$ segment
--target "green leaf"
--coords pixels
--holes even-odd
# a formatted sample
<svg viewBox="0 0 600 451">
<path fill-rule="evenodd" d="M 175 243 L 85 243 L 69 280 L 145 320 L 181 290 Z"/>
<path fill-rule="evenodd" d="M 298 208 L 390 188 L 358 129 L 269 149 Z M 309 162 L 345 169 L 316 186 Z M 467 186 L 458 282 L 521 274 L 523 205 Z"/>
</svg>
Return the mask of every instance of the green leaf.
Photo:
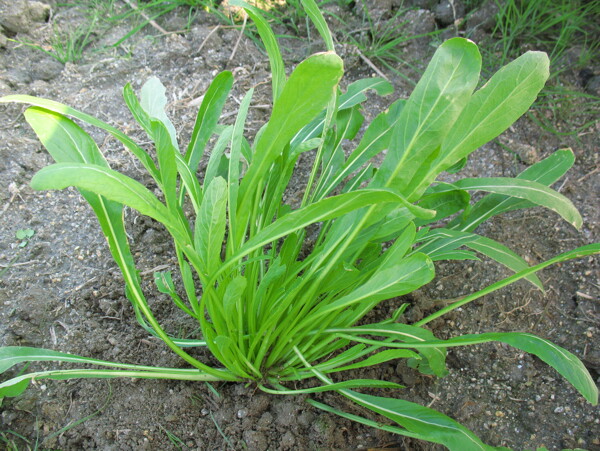
<svg viewBox="0 0 600 451">
<path fill-rule="evenodd" d="M 170 369 L 170 371 L 160 371 L 160 369 L 150 368 L 151 369 L 139 371 L 83 369 L 65 370 L 56 370 L 37 372 L 25 374 L 0 383 L 0 399 L 6 396 L 10 397 L 17 396 L 23 392 L 32 380 L 40 380 L 44 379 L 59 380 L 90 378 L 102 379 L 111 378 L 130 378 L 153 379 L 162 379 L 196 381 L 218 381 L 223 379 L 198 370 L 188 370 Z"/>
<path fill-rule="evenodd" d="M 117 129 L 92 116 L 74 109 L 58 102 L 46 99 L 23 95 L 11 95 L 0 98 L 0 103 L 7 103 L 11 102 L 28 104 L 52 111 L 59 114 L 76 118 L 106 131 L 125 145 L 140 161 L 146 169 L 155 180 L 161 181 L 156 166 L 148 154 L 129 137 Z M 93 164 L 102 164 L 98 161 L 94 161 Z"/>
<path fill-rule="evenodd" d="M 524 179 L 496 177 L 498 178 L 483 178 L 463 179 L 453 183 L 453 185 L 459 188 L 470 191 L 475 191 L 479 190 L 499 194 L 506 195 L 527 200 L 537 205 L 545 207 L 557 213 L 577 229 L 581 228 L 583 220 L 580 214 L 570 200 L 564 196 L 540 183 Z"/>
<path fill-rule="evenodd" d="M 80 127 L 71 120 L 59 113 L 38 107 L 30 107 L 25 111 L 24 116 L 44 146 L 56 162 L 83 162 L 109 167 L 97 146 L 94 140 Z"/>
<path fill-rule="evenodd" d="M 427 174 L 411 183 L 411 193 L 407 193 L 408 199 L 415 200 L 430 185 L 441 172 L 451 167 L 474 151 L 500 134 L 516 121 L 531 106 L 549 76 L 549 61 L 547 55 L 541 52 L 528 52 L 498 71 L 482 88 L 475 92 L 444 140 L 439 155 Z"/>
<path fill-rule="evenodd" d="M 341 59 L 333 53 L 321 53 L 310 57 L 299 64 L 291 75 L 279 97 L 275 102 L 272 114 L 267 126 L 258 139 L 254 156 L 240 187 L 240 203 L 239 207 L 243 213 L 241 218 L 247 218 L 252 204 L 251 200 L 254 196 L 255 190 L 260 189 L 259 179 L 263 178 L 271 165 L 298 131 L 326 107 L 333 96 L 338 83 L 343 73 L 343 64 Z"/>
<path fill-rule="evenodd" d="M 527 208 L 534 205 L 534 204 L 525 200 L 513 197 L 497 194 L 489 194 L 476 203 L 463 217 L 459 217 L 448 225 L 449 228 L 456 228 L 463 231 L 472 231 L 480 224 L 491 217 L 506 212 L 521 208 Z M 562 149 L 555 152 L 551 155 L 543 160 L 529 167 L 519 174 L 516 178 L 529 180 L 541 183 L 548 186 L 555 182 L 566 173 L 569 168 L 573 165 L 575 158 L 571 149 Z"/>
<path fill-rule="evenodd" d="M 387 350 L 381 351 L 359 362 L 342 367 L 335 368 L 335 371 L 344 371 L 378 365 L 387 361 L 408 358 L 420 359 L 420 356 L 415 352 L 405 349 L 391 349 Z"/>
<path fill-rule="evenodd" d="M 417 349 L 418 353 L 425 358 L 418 363 L 419 366 L 427 364 L 433 373 L 439 377 L 443 377 L 448 373 L 445 361 L 446 357 L 446 353 L 442 346 L 436 347 L 431 345 L 436 338 L 431 331 L 412 325 L 397 323 L 379 323 L 347 328 L 331 328 L 326 330 L 326 332 L 339 334 L 339 335 L 352 341 L 384 347 L 411 348 Z M 361 338 L 360 335 L 370 335 L 387 337 L 398 341 L 381 341 Z"/>
<path fill-rule="evenodd" d="M 240 311 L 240 310 L 235 307 L 242 307 L 240 302 L 243 298 L 244 291 L 246 290 L 247 282 L 246 278 L 240 275 L 236 277 L 228 283 L 225 292 L 223 299 L 223 309 L 225 314 L 225 318 L 231 326 L 232 322 Z M 241 327 L 241 324 L 237 327 Z"/>
<path fill-rule="evenodd" d="M 221 253 L 223 242 L 225 236 L 226 218 L 227 192 L 227 183 L 222 177 L 216 177 L 210 184 L 205 193 L 198 217 L 196 221 L 195 228 L 194 242 L 196 251 L 203 262 L 205 266 L 204 271 L 208 274 L 212 274 L 221 264 Z"/>
<path fill-rule="evenodd" d="M 166 89 L 157 77 L 150 77 L 142 87 L 140 95 L 140 105 L 150 118 L 156 119 L 162 123 L 167 130 L 174 148 L 178 150 L 176 131 L 174 126 L 166 114 L 165 109 L 167 104 Z"/>
<path fill-rule="evenodd" d="M 102 166 L 79 163 L 56 163 L 42 169 L 33 176 L 31 183 L 32 188 L 37 190 L 54 189 L 63 189 L 69 186 L 75 186 L 82 189 L 93 192 L 116 202 L 127 205 L 145 215 L 153 218 L 175 231 L 179 228 L 176 221 L 164 205 L 146 188 L 138 182 L 117 172 Z"/>
<path fill-rule="evenodd" d="M 229 5 L 243 7 L 255 24 L 258 32 L 267 52 L 269 59 L 272 78 L 272 84 L 273 100 L 275 103 L 281 94 L 286 81 L 285 68 L 277 40 L 270 26 L 261 13 L 261 10 L 241 0 L 230 0 Z"/>
<path fill-rule="evenodd" d="M 222 163 L 224 158 L 224 150 L 230 142 L 233 131 L 233 126 L 227 126 L 222 132 L 212 150 L 204 176 L 203 185 L 203 190 L 205 191 L 214 178 L 218 176 L 226 177 L 227 173 L 222 173 L 223 164 Z M 229 167 L 228 162 L 226 167 L 228 172 Z"/>
<path fill-rule="evenodd" d="M 131 85 L 132 84 L 127 83 L 123 89 L 123 98 L 126 104 L 133 116 L 136 121 L 146 132 L 152 140 L 152 132 L 150 122 L 150 118 L 148 114 L 142 107 Z"/>
<path fill-rule="evenodd" d="M 42 362 L 46 361 L 85 364 L 90 364 L 115 368 L 163 371 L 167 372 L 176 371 L 185 372 L 190 370 L 177 369 L 138 365 L 124 364 L 84 357 L 80 356 L 47 349 L 28 347 L 5 346 L 7 347 L 0 347 L 0 373 L 3 373 L 15 365 L 27 362 Z"/>
<path fill-rule="evenodd" d="M 529 268 L 527 262 L 507 247 L 500 243 L 485 237 L 467 232 L 460 232 L 455 230 L 442 228 L 437 228 L 424 237 L 430 242 L 418 249 L 421 252 L 426 252 L 435 260 L 455 259 L 460 258 L 460 251 L 457 255 L 455 249 L 463 245 L 475 250 L 505 266 L 515 272 Z M 543 292 L 543 285 L 540 280 L 534 273 L 525 278 Z M 467 258 L 467 253 L 462 256 Z"/>
<path fill-rule="evenodd" d="M 15 237 L 19 240 L 23 240 L 32 238 L 36 232 L 32 229 L 20 229 L 16 231 Z"/>
<path fill-rule="evenodd" d="M 351 108 L 363 102 L 367 99 L 365 92 L 371 89 L 376 91 L 378 95 L 382 96 L 387 95 L 393 92 L 393 86 L 386 80 L 382 78 L 365 78 L 352 83 L 348 87 L 346 93 L 340 95 L 338 99 L 338 111 Z M 312 139 L 321 135 L 325 121 L 325 112 L 323 111 L 312 121 L 301 129 L 294 137 L 291 144 L 294 147 L 307 140 Z"/>
<path fill-rule="evenodd" d="M 347 295 L 320 308 L 315 314 L 317 318 L 336 312 L 340 312 L 345 309 L 356 305 L 360 307 L 411 292 L 429 282 L 434 277 L 434 267 L 429 258 L 423 254 L 416 254 L 399 262 L 385 259 L 386 264 L 379 268 L 369 280 Z"/>
<path fill-rule="evenodd" d="M 454 214 L 464 209 L 469 205 L 470 197 L 468 193 L 463 190 L 457 189 L 441 193 L 436 192 L 424 195 L 418 203 L 419 206 L 427 209 L 436 211 L 436 216 L 433 218 L 424 220 L 420 219 L 415 221 L 416 226 L 423 226 L 438 221 Z"/>
<path fill-rule="evenodd" d="M 404 100 L 398 100 L 392 104 L 388 110 L 378 115 L 368 126 L 360 142 L 350 155 L 344 164 L 329 183 L 320 189 L 319 197 L 323 197 L 330 192 L 347 177 L 376 155 L 389 147 L 390 140 L 393 130 L 396 125 L 405 102 Z"/>
<path fill-rule="evenodd" d="M 334 47 L 332 35 L 324 18 L 323 15 L 314 1 L 315 0 L 301 0 L 303 6 L 306 13 L 313 23 L 318 31 L 325 44 L 328 51 L 335 51 Z"/>
<path fill-rule="evenodd" d="M 342 394 L 360 405 L 384 416 L 394 421 L 412 433 L 418 434 L 425 439 L 448 447 L 450 451 L 480 451 L 494 449 L 484 444 L 474 433 L 449 417 L 432 409 L 405 400 L 373 396 L 344 390 Z"/>
<path fill-rule="evenodd" d="M 393 389 L 404 388 L 403 386 L 395 383 L 384 381 L 368 379 L 355 379 L 352 380 L 340 382 L 304 389 L 286 389 L 283 387 L 276 389 L 269 389 L 264 386 L 258 386 L 262 390 L 268 393 L 275 394 L 296 395 L 303 394 L 318 393 L 335 390 L 339 390 L 355 388 L 386 388 Z"/>
<path fill-rule="evenodd" d="M 225 103 L 233 83 L 233 77 L 230 71 L 223 71 L 214 78 L 205 94 L 197 115 L 191 138 L 185 154 L 185 159 L 193 173 L 195 173 L 203 154 L 207 143 L 215 129 Z"/>
<path fill-rule="evenodd" d="M 580 360 L 574 355 L 565 349 L 546 340 L 529 333 L 509 332 L 505 333 L 489 333 L 464 335 L 446 340 L 426 341 L 421 340 L 401 346 L 406 347 L 412 347 L 419 350 L 425 347 L 439 348 L 471 345 L 497 341 L 508 344 L 516 348 L 532 354 L 551 366 L 575 387 L 582 395 L 587 400 L 595 406 L 598 402 L 598 388 L 594 380 Z M 393 324 L 394 328 L 385 331 L 385 327 L 361 326 L 352 329 L 359 330 L 364 334 L 383 334 L 387 336 L 397 335 L 400 340 L 405 340 L 405 336 L 413 333 L 403 325 Z M 385 346 L 393 346 L 396 345 L 386 341 Z"/>
<path fill-rule="evenodd" d="M 231 239 L 227 240 L 233 252 L 239 247 L 235 241 L 236 234 L 237 222 L 236 211 L 238 203 L 238 197 L 240 170 L 240 161 L 242 153 L 242 148 L 244 140 L 243 133 L 247 114 L 254 90 L 250 89 L 241 102 L 231 138 L 231 148 L 228 170 L 228 194 L 229 232 Z"/>
<path fill-rule="evenodd" d="M 168 207 L 172 209 L 177 206 L 177 160 L 176 155 L 179 156 L 179 151 L 172 143 L 173 137 L 165 126 L 162 121 L 151 120 L 152 137 L 154 137 L 158 159 L 161 178 L 161 186 Z"/>
<path fill-rule="evenodd" d="M 477 47 L 473 42 L 460 38 L 453 38 L 445 42 L 437 50 L 421 79 L 403 108 L 392 136 L 389 149 L 374 182 L 378 186 L 392 187 L 402 193 L 410 193 L 413 177 L 424 162 L 438 151 L 446 136 L 453 127 L 457 118 L 469 100 L 478 82 L 481 65 L 481 57 Z"/>
</svg>

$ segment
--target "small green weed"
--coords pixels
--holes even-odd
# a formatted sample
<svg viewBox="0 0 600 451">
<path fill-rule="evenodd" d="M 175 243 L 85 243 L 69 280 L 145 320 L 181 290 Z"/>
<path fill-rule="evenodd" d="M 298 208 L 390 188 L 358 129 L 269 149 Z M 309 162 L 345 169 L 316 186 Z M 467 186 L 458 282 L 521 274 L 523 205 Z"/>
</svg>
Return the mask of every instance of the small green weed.
<svg viewBox="0 0 600 451">
<path fill-rule="evenodd" d="M 35 235 L 35 231 L 31 229 L 20 229 L 16 232 L 15 236 L 20 242 L 18 246 L 22 248 L 27 246 L 29 242 L 30 239 Z"/>
<path fill-rule="evenodd" d="M 265 45 L 271 63 L 273 110 L 269 120 L 251 141 L 243 133 L 254 90 L 243 97 L 234 125 L 218 124 L 234 79 L 228 70 L 217 75 L 204 95 L 188 146 L 181 150 L 174 127 L 165 111 L 165 88 L 156 77 L 147 81 L 138 97 L 129 84 L 124 89 L 124 102 L 156 148 L 153 155 L 113 126 L 58 102 L 22 95 L 4 96 L 0 101 L 31 104 L 24 116 L 57 164 L 41 169 L 30 182 L 34 189 L 78 188 L 98 218 L 113 257 L 122 272 L 127 294 L 139 324 L 184 360 L 190 368 L 166 368 L 115 363 L 50 350 L 11 346 L 0 348 L 0 372 L 22 362 L 52 361 L 104 367 L 29 372 L 0 383 L 0 396 L 18 396 L 32 380 L 123 377 L 251 383 L 268 394 L 291 395 L 333 391 L 395 423 L 386 425 L 312 401 L 313 406 L 389 432 L 443 444 L 455 451 L 492 450 L 465 426 L 436 411 L 401 399 L 363 394 L 363 388 L 403 388 L 396 383 L 378 380 L 331 378 L 335 374 L 402 359 L 425 375 L 445 376 L 447 348 L 498 341 L 537 356 L 570 382 L 589 403 L 598 404 L 598 388 L 585 366 L 570 352 L 527 332 L 480 333 L 440 340 L 426 327 L 431 321 L 523 278 L 540 290 L 544 289 L 536 272 L 552 264 L 600 253 L 600 244 L 586 245 L 531 267 L 507 246 L 474 232 L 478 226 L 493 215 L 538 205 L 555 212 L 577 229 L 584 220 L 569 199 L 550 188 L 574 163 L 573 151 L 563 148 L 514 177 L 462 178 L 452 183 L 435 181 L 442 172 L 459 173 L 471 153 L 506 130 L 532 105 L 550 75 L 547 54 L 530 51 L 503 66 L 478 90 L 482 59 L 477 45 L 463 38 L 453 38 L 440 45 L 408 100 L 398 99 L 366 125 L 361 109 L 369 89 L 384 97 L 392 92 L 392 85 L 380 77 L 354 81 L 343 93 L 339 87 L 344 63 L 334 51 L 332 36 L 314 0 L 301 1 L 328 49 L 307 58 L 287 76 L 276 37 L 260 10 L 239 0 L 229 2 L 246 9 Z M 182 338 L 166 331 L 147 302 L 126 232 L 123 210 L 126 206 L 161 223 L 172 238 L 182 283 L 176 285 L 169 271 L 154 275 L 158 290 L 168 295 L 176 306 L 199 325 L 199 336 Z M 410 305 L 399 305 L 391 316 L 365 325 L 364 318 L 380 303 L 414 291 L 433 280 L 437 261 L 478 260 L 478 253 L 508 268 L 513 274 L 407 325 L 404 314 Z M 138 159 L 160 191 L 159 197 L 139 182 L 112 169 L 93 140 L 71 117 L 111 133 Z M 300 205 L 286 205 L 284 198 L 300 156 L 311 150 L 315 156 Z M 219 362 L 216 368 L 196 359 L 187 348 L 206 347 Z M 203 177 L 197 178 L 198 166 L 212 139 L 216 138 Z M 311 378 L 320 384 L 296 389 L 297 382 Z M 317 227 L 317 238 L 307 237 L 307 227 Z M 385 152 L 382 164 L 375 168 L 373 158 Z M 473 202 L 471 192 L 488 193 Z M 342 147 L 352 142 L 353 150 L 347 154 Z M 214 422 L 230 448 L 232 443 Z M 364 135 L 355 139 L 364 124 Z"/>
</svg>

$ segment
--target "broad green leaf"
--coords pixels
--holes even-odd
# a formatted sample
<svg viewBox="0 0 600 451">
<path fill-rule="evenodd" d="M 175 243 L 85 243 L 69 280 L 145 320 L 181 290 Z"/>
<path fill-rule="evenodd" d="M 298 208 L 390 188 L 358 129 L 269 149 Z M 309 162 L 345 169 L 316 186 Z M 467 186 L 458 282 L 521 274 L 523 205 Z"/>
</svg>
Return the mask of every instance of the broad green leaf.
<svg viewBox="0 0 600 451">
<path fill-rule="evenodd" d="M 121 203 L 110 200 L 88 190 L 80 189 L 81 193 L 91 206 L 97 216 L 103 232 L 107 239 L 110 251 L 112 255 L 123 274 L 126 285 L 126 292 L 131 293 L 128 297 L 132 303 L 139 323 L 153 333 L 157 334 L 146 322 L 143 315 L 151 321 L 152 315 L 146 304 L 139 282 L 123 221 L 123 207 Z M 26 113 L 26 117 L 42 142 L 56 161 L 60 163 L 88 163 L 97 164 L 102 167 L 108 168 L 107 164 L 94 142 L 82 129 L 69 119 L 58 113 L 36 107 L 30 107 Z"/>
<path fill-rule="evenodd" d="M 473 42 L 460 38 L 454 38 L 447 41 L 438 48 L 421 79 L 403 108 L 392 136 L 388 152 L 375 179 L 376 186 L 384 185 L 402 192 L 410 192 L 410 182 L 424 161 L 437 151 L 452 128 L 457 118 L 469 100 L 478 82 L 481 65 L 481 57 L 477 47 Z"/>
<path fill-rule="evenodd" d="M 405 400 L 367 395 L 348 390 L 341 393 L 360 405 L 384 416 L 394 421 L 411 432 L 418 434 L 425 439 L 448 447 L 450 451 L 485 451 L 493 449 L 484 444 L 474 433 L 449 417 L 432 409 Z"/>
<path fill-rule="evenodd" d="M 241 276 L 237 276 L 229 282 L 228 281 L 223 300 L 223 305 L 225 313 L 229 315 L 233 316 L 236 311 L 235 307 L 237 306 L 238 300 L 242 298 L 247 285 L 247 281 L 245 277 Z"/>
<path fill-rule="evenodd" d="M 228 3 L 233 6 L 238 6 L 244 8 L 256 26 L 262 42 L 264 45 L 268 55 L 272 77 L 272 82 L 273 102 L 276 102 L 281 94 L 286 82 L 285 68 L 277 40 L 269 24 L 262 15 L 261 10 L 241 0 L 232 0 Z"/>
<path fill-rule="evenodd" d="M 195 174 L 193 174 L 182 155 L 181 156 L 178 152 L 174 154 L 177 171 L 181 178 L 181 181 L 191 201 L 196 215 L 198 214 L 203 196 L 203 191 Z"/>
<path fill-rule="evenodd" d="M 185 154 L 185 159 L 192 172 L 196 172 L 197 168 L 205 149 L 207 143 L 215 129 L 233 82 L 233 77 L 230 71 L 223 71 L 214 78 L 206 92 L 198 112 L 190 141 Z"/>
<path fill-rule="evenodd" d="M 299 64 L 291 75 L 279 97 L 275 102 L 272 114 L 268 124 L 257 142 L 254 156 L 240 187 L 240 208 L 244 213 L 241 217 L 248 218 L 251 200 L 256 189 L 260 189 L 259 180 L 265 177 L 270 166 L 283 151 L 285 147 L 298 131 L 326 107 L 333 96 L 338 83 L 343 73 L 343 64 L 340 58 L 332 53 L 321 53 L 310 57 Z"/>
<path fill-rule="evenodd" d="M 479 190 L 498 194 L 505 195 L 527 200 L 537 205 L 545 207 L 557 213 L 577 229 L 581 228 L 583 222 L 581 216 L 575 207 L 569 199 L 557 192 L 540 183 L 524 179 L 496 177 L 498 178 L 483 178 L 463 179 L 453 183 L 455 187 L 470 191 L 475 191 Z"/>
<path fill-rule="evenodd" d="M 212 274 L 221 264 L 221 253 L 223 242 L 225 236 L 226 218 L 227 192 L 227 183 L 222 177 L 218 177 L 212 180 L 205 193 L 198 217 L 196 221 L 194 239 L 195 248 L 199 256 L 205 265 L 204 270 L 206 274 Z"/>
<path fill-rule="evenodd" d="M 521 208 L 527 208 L 533 206 L 534 204 L 525 200 L 513 197 L 497 194 L 489 194 L 476 203 L 468 212 L 465 216 L 458 218 L 447 226 L 450 228 L 456 228 L 463 231 L 472 231 L 480 224 L 491 217 L 501 213 Z M 519 174 L 516 178 L 529 180 L 541 183 L 548 186 L 555 182 L 566 173 L 569 168 L 573 165 L 575 158 L 571 149 L 562 149 L 555 152 L 551 155 L 543 160 L 529 167 Z"/>
<path fill-rule="evenodd" d="M 549 61 L 547 55 L 541 52 L 528 52 L 498 71 L 482 88 L 475 92 L 443 142 L 439 155 L 427 175 L 423 175 L 421 180 L 414 180 L 411 184 L 411 193 L 406 193 L 409 199 L 414 200 L 432 183 L 439 174 L 503 132 L 528 110 L 543 87 L 549 75 Z"/>
<path fill-rule="evenodd" d="M 436 211 L 436 216 L 433 218 L 424 220 L 420 218 L 414 222 L 418 226 L 426 225 L 448 217 L 464 209 L 469 205 L 470 197 L 466 191 L 457 189 L 441 193 L 433 193 L 424 195 L 419 202 L 418 205 L 424 208 Z"/>
<path fill-rule="evenodd" d="M 108 167 L 108 165 L 97 146 L 94 140 L 80 127 L 71 120 L 59 113 L 37 107 L 30 107 L 25 111 L 24 116 L 44 146 L 56 162 L 73 162 L 88 163 Z"/>
<path fill-rule="evenodd" d="M 46 109 L 60 114 L 78 119 L 104 130 L 123 143 L 140 161 L 146 169 L 155 180 L 160 181 L 160 177 L 155 164 L 146 152 L 140 147 L 129 137 L 117 129 L 92 116 L 74 109 L 58 102 L 46 99 L 23 95 L 10 95 L 0 98 L 0 103 L 8 103 L 12 102 L 28 104 Z"/>
<path fill-rule="evenodd" d="M 143 214 L 153 218 L 174 230 L 178 228 L 176 221 L 162 203 L 146 188 L 138 182 L 117 172 L 102 166 L 79 163 L 56 163 L 42 169 L 33 176 L 31 183 L 32 188 L 37 190 L 56 189 L 63 189 L 72 186 L 96 193 L 109 199 L 131 207 Z"/>
<path fill-rule="evenodd" d="M 176 131 L 174 126 L 166 114 L 165 109 L 167 104 L 166 89 L 157 77 L 150 77 L 142 87 L 140 95 L 140 105 L 150 118 L 154 118 L 161 122 L 168 132 L 173 146 L 175 149 L 179 149 L 177 141 Z"/>
</svg>

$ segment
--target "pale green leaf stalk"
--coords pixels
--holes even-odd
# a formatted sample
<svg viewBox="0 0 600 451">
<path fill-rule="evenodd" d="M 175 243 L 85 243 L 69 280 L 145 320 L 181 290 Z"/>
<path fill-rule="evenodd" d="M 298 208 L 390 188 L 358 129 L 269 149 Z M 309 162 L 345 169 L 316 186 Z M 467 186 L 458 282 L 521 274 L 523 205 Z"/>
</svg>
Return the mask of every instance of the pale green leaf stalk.
<svg viewBox="0 0 600 451">
<path fill-rule="evenodd" d="M 446 374 L 446 348 L 498 341 L 538 356 L 572 384 L 589 403 L 597 404 L 598 390 L 587 370 L 574 354 L 529 333 L 488 333 L 439 339 L 425 326 L 433 320 L 522 278 L 543 291 L 543 285 L 535 273 L 548 265 L 600 253 L 600 244 L 591 244 L 562 254 L 532 267 L 504 244 L 475 233 L 478 225 L 497 214 L 535 206 L 545 207 L 579 229 L 583 219 L 569 199 L 549 188 L 574 164 L 572 151 L 563 148 L 512 178 L 463 178 L 451 184 L 435 181 L 443 171 L 459 172 L 472 152 L 504 131 L 531 106 L 548 76 L 548 57 L 532 51 L 509 63 L 477 91 L 481 58 L 475 43 L 458 37 L 441 44 L 410 98 L 394 100 L 367 125 L 361 110 L 368 89 L 383 97 L 392 93 L 392 86 L 383 79 L 359 80 L 340 90 L 344 62 L 335 53 L 331 34 L 314 0 L 301 1 L 325 42 L 326 52 L 310 56 L 286 75 L 277 39 L 259 10 L 239 0 L 229 2 L 245 7 L 265 43 L 272 69 L 273 107 L 271 117 L 255 137 L 244 136 L 245 121 L 252 101 L 252 90 L 245 95 L 233 126 L 218 124 L 234 79 L 227 70 L 216 76 L 203 98 L 188 145 L 181 147 L 167 111 L 165 87 L 154 77 L 142 87 L 139 99 L 129 84 L 123 91 L 126 106 L 154 144 L 156 153 L 149 153 L 127 135 L 100 120 L 54 101 L 19 95 L 0 98 L 0 103 L 16 102 L 30 105 L 24 116 L 56 163 L 39 171 L 30 182 L 34 189 L 77 187 L 96 214 L 114 260 L 122 271 L 126 294 L 139 325 L 187 362 L 185 369 L 119 364 L 49 350 L 9 346 L 0 349 L 0 373 L 27 362 L 52 362 L 104 368 L 57 369 L 13 375 L 0 384 L 0 397 L 19 396 L 33 379 L 110 378 L 120 377 L 252 383 L 267 393 L 294 394 L 334 391 L 395 423 L 386 425 L 309 400 L 313 406 L 386 431 L 441 444 L 458 451 L 494 449 L 454 420 L 434 410 L 403 400 L 359 393 L 360 388 L 402 388 L 391 382 L 353 378 L 353 370 L 403 358 L 424 374 L 442 377 Z M 370 325 L 363 320 L 378 304 L 416 290 L 434 279 L 436 261 L 474 259 L 483 254 L 514 273 L 437 311 L 411 325 L 403 317 L 410 304 L 400 304 L 393 315 Z M 182 283 L 168 271 L 154 274 L 157 289 L 170 297 L 176 307 L 198 324 L 198 335 L 185 338 L 165 329 L 147 302 L 129 242 L 123 215 L 124 205 L 160 223 L 172 240 Z M 153 179 L 160 193 L 110 168 L 97 144 L 74 120 L 101 128 L 123 143 Z M 313 168 L 299 206 L 284 201 L 300 154 L 314 152 Z M 187 347 L 205 346 L 221 364 L 214 368 L 187 353 Z M 322 384 L 306 389 L 297 381 L 314 377 Z M 197 174 L 203 155 L 209 154 L 205 174 Z M 334 383 L 329 375 L 344 372 L 347 379 Z M 470 192 L 490 193 L 473 203 Z M 372 160 L 384 152 L 386 157 L 378 168 Z M 307 228 L 317 233 L 307 237 Z"/>
</svg>

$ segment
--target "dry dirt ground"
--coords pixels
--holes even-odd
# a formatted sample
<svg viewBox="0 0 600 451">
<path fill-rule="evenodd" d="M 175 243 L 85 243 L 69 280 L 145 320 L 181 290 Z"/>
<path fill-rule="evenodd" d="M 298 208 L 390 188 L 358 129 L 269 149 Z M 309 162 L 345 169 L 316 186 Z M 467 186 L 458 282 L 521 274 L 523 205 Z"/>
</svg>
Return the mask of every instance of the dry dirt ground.
<svg viewBox="0 0 600 451">
<path fill-rule="evenodd" d="M 76 191 L 36 192 L 27 185 L 35 172 L 52 162 L 24 120 L 22 105 L 0 106 L 0 344 L 44 347 L 106 360 L 180 367 L 179 360 L 138 326 L 124 293 L 121 276 L 108 251 L 93 214 Z M 129 450 L 136 449 L 262 450 L 349 449 L 382 448 L 431 451 L 440 447 L 398 437 L 316 410 L 305 403 L 305 397 L 274 397 L 242 384 L 206 384 L 168 381 L 84 380 L 37 383 L 18 398 L 3 400 L 0 432 L 20 448 Z M 165 35 L 148 26 L 114 49 L 94 52 L 113 43 L 133 28 L 130 20 L 114 24 L 98 35 L 80 63 L 61 64 L 38 50 L 9 40 L 46 43 L 54 28 L 42 11 L 30 15 L 13 31 L 4 26 L 0 42 L 0 94 L 28 94 L 57 100 L 96 116 L 144 142 L 144 136 L 122 102 L 121 89 L 129 81 L 137 91 L 147 78 L 156 74 L 168 88 L 170 115 L 184 143 L 189 136 L 199 100 L 211 79 L 222 69 L 232 70 L 236 80 L 223 120 L 230 123 L 244 93 L 251 87 L 257 87 L 247 131 L 251 136 L 268 117 L 269 89 L 268 59 L 245 37 L 232 55 L 240 30 L 220 25 L 213 16 L 199 12 L 187 28 L 187 10 L 179 9 L 158 21 L 168 31 L 185 30 Z M 501 345 L 491 344 L 449 351 L 449 375 L 441 380 L 423 376 L 402 364 L 390 362 L 355 375 L 407 384 L 407 389 L 392 394 L 429 405 L 456 418 L 491 444 L 529 450 L 544 445 L 550 449 L 575 448 L 600 449 L 600 410 L 586 403 L 559 375 L 536 358 Z M 576 231 L 554 214 L 538 208 L 498 217 L 479 231 L 510 246 L 533 264 L 575 247 L 600 240 L 599 204 L 600 185 L 597 123 L 571 136 L 561 136 L 545 131 L 525 116 L 497 141 L 475 152 L 464 175 L 513 176 L 532 163 L 563 147 L 572 147 L 577 159 L 574 168 L 555 187 L 573 201 L 584 217 L 583 230 Z M 544 295 L 523 282 L 489 296 L 432 325 L 439 337 L 490 331 L 529 331 L 551 340 L 580 356 L 596 380 L 600 373 L 600 316 L 598 259 L 589 258 L 549 268 L 540 275 L 548 290 Z M 126 220 L 152 306 L 173 332 L 190 332 L 166 298 L 152 287 L 152 269 L 175 266 L 175 261 L 162 231 L 154 222 L 128 211 Z M 499 279 L 505 273 L 489 261 L 442 264 L 434 281 L 411 297 L 410 321 L 435 308 L 436 302 L 465 294 Z M 144 181 L 138 166 L 116 141 L 97 130 L 90 130 L 113 167 Z M 350 47 L 339 46 L 348 71 L 344 83 L 373 74 L 372 69 Z M 285 39 L 288 68 L 320 48 L 317 41 Z M 388 73 L 397 90 L 390 98 L 373 100 L 364 112 L 368 119 L 398 96 L 408 96 L 411 86 L 404 78 Z M 86 20 L 77 7 L 52 5 L 55 22 L 74 27 Z M 407 45 L 405 53 L 421 69 L 434 50 L 427 39 Z M 433 11 L 422 8 L 411 24 L 421 30 L 436 26 Z M 333 394 L 320 394 L 316 399 L 358 414 L 369 416 Z M 1 0 L 0 19 L 5 20 L 12 8 L 33 3 Z M 36 234 L 21 248 L 16 232 L 31 228 Z M 400 300 L 385 302 L 376 314 L 388 315 Z M 582 90 L 577 70 L 566 73 L 575 88 Z M 374 2 L 382 15 L 394 2 Z M 334 11 L 352 17 L 351 10 Z"/>
</svg>

